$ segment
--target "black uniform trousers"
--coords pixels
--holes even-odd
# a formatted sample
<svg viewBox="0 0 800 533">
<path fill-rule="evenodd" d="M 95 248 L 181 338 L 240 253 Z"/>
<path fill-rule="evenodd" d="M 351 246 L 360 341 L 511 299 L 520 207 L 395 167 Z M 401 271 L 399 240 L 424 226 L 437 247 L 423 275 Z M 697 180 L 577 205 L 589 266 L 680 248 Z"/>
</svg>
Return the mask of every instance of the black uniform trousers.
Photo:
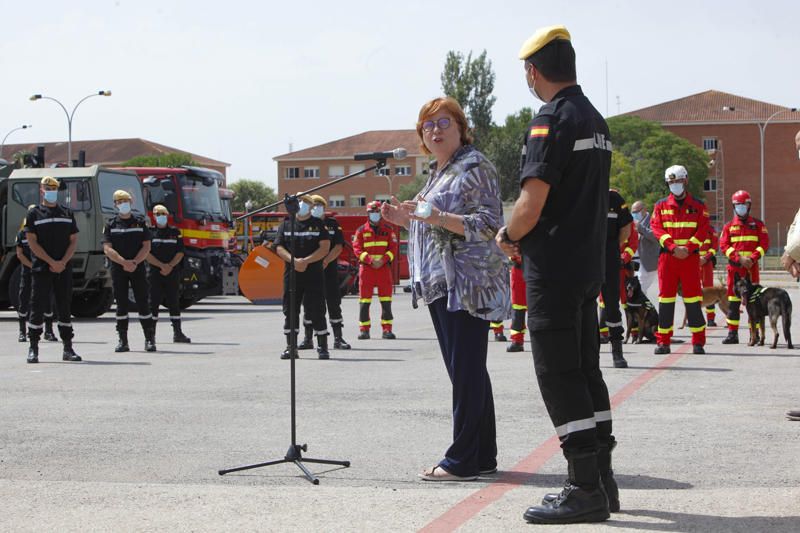
<svg viewBox="0 0 800 533">
<path fill-rule="evenodd" d="M 324 279 L 320 263 L 318 268 L 309 267 L 305 272 L 295 272 L 295 308 L 294 313 L 295 335 L 299 332 L 299 320 L 301 303 L 303 305 L 316 336 L 328 335 L 324 309 L 325 304 L 324 297 Z M 284 334 L 290 334 L 289 309 L 289 271 L 288 267 L 284 270 L 283 283 L 283 291 L 282 306 L 285 319 L 284 324 Z"/>
<path fill-rule="evenodd" d="M 59 335 L 66 344 L 73 338 L 73 330 L 71 321 L 72 279 L 72 270 L 70 266 L 60 273 L 55 273 L 49 270 L 41 272 L 31 272 L 31 287 L 29 329 L 29 336 L 34 340 L 38 341 L 43 331 L 44 316 L 51 311 L 53 298 L 55 302 L 55 309 L 57 317 Z"/>
<path fill-rule="evenodd" d="M 537 379 L 542 396 L 566 457 L 595 452 L 599 443 L 614 446 L 609 396 L 599 365 L 599 339 L 596 301 L 601 283 L 538 282 L 528 282 L 527 291 L 529 316 L 528 324 Z"/>
<path fill-rule="evenodd" d="M 323 270 L 324 287 L 323 300 L 321 310 L 324 316 L 326 306 L 328 319 L 332 327 L 337 328 L 342 326 L 343 322 L 341 307 L 341 294 L 339 290 L 337 266 L 335 260 Z M 304 298 L 303 303 L 303 325 L 306 327 L 314 327 L 308 310 L 309 303 Z"/>
<path fill-rule="evenodd" d="M 619 251 L 617 243 L 613 241 L 607 243 L 606 250 L 606 255 L 605 280 L 601 288 L 601 292 L 603 300 L 603 306 L 600 311 L 600 327 L 608 327 L 609 339 L 613 341 L 622 341 L 624 337 L 624 331 L 620 306 L 620 273 L 621 263 Z"/>
<path fill-rule="evenodd" d="M 177 269 L 173 269 L 168 276 L 163 276 L 157 267 L 149 266 L 147 278 L 149 289 L 149 298 L 152 317 L 154 322 L 157 321 L 160 306 L 163 302 L 169 311 L 169 317 L 173 324 L 180 323 L 181 317 L 179 299 L 180 271 Z"/>
<path fill-rule="evenodd" d="M 447 310 L 447 297 L 442 297 L 428 305 L 443 358 L 452 386 L 453 441 L 439 465 L 452 474 L 460 476 L 475 476 L 481 471 L 495 468 L 497 455 L 495 415 L 491 382 L 486 366 L 488 346 L 489 321 L 475 317 L 464 311 L 451 312 Z"/>
<path fill-rule="evenodd" d="M 19 290 L 18 294 L 19 304 L 17 311 L 20 319 L 28 319 L 31 307 L 31 292 L 32 286 L 31 273 L 31 269 L 26 267 L 21 267 L 21 272 Z M 54 297 L 51 293 L 51 297 L 49 300 L 49 304 L 44 311 L 43 315 L 47 320 L 51 320 L 53 316 L 54 302 Z"/>
<path fill-rule="evenodd" d="M 148 297 L 148 286 L 144 264 L 139 264 L 133 272 L 128 272 L 115 263 L 111 268 L 111 272 L 113 293 L 116 301 L 116 330 L 122 333 L 128 331 L 129 318 L 128 316 L 129 306 L 128 287 L 132 288 L 141 326 L 146 331 L 152 323 L 152 317 Z"/>
</svg>

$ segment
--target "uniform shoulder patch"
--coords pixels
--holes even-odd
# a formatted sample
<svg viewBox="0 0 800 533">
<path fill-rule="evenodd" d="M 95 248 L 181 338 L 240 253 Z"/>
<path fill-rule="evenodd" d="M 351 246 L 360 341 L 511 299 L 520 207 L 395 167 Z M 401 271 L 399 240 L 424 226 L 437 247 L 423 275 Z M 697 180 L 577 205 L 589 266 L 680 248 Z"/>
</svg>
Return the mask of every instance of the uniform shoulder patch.
<svg viewBox="0 0 800 533">
<path fill-rule="evenodd" d="M 528 135 L 528 139 L 542 139 L 546 138 L 549 134 L 550 128 L 549 124 L 545 124 L 541 125 L 533 125 L 530 129 Z"/>
</svg>

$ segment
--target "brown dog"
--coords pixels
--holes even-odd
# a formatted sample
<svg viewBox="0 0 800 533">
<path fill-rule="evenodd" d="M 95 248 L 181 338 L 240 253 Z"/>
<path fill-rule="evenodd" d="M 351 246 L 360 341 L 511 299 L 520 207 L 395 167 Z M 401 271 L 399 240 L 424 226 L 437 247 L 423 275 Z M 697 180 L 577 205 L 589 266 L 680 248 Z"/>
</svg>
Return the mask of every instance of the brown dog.
<svg viewBox="0 0 800 533">
<path fill-rule="evenodd" d="M 703 309 L 709 306 L 718 305 L 723 315 L 727 316 L 730 307 L 727 295 L 727 291 L 726 287 L 719 285 L 715 285 L 712 287 L 706 287 L 702 288 L 702 301 L 701 306 Z M 682 324 L 679 329 L 682 329 L 686 326 L 687 318 L 685 314 Z"/>
</svg>

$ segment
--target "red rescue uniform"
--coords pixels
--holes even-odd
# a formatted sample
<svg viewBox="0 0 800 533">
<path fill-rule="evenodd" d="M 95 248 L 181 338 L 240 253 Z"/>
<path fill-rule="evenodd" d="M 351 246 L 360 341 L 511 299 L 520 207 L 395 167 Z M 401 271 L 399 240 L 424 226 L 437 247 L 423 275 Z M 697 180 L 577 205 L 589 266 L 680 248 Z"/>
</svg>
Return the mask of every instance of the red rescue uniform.
<svg viewBox="0 0 800 533">
<path fill-rule="evenodd" d="M 741 301 L 733 291 L 735 275 L 742 277 L 749 275 L 754 284 L 758 284 L 760 279 L 758 261 L 769 247 L 769 237 L 767 229 L 762 221 L 748 215 L 742 219 L 736 214 L 732 221 L 724 226 L 720 239 L 720 249 L 728 259 L 727 274 L 727 293 L 730 307 L 727 319 L 728 329 L 734 331 L 738 330 Z M 750 268 L 745 268 L 741 263 L 742 258 L 749 258 L 754 262 Z"/>
<path fill-rule="evenodd" d="M 523 345 L 526 330 L 525 317 L 527 310 L 526 286 L 523 272 L 521 256 L 515 256 L 511 258 L 512 266 L 510 276 L 511 299 L 513 312 L 511 326 L 511 342 L 518 345 Z"/>
<path fill-rule="evenodd" d="M 359 286 L 360 308 L 359 327 L 361 331 L 369 331 L 371 324 L 369 313 L 369 309 L 374 291 L 376 286 L 382 309 L 381 322 L 383 332 L 391 332 L 393 319 L 391 310 L 392 292 L 392 278 L 390 264 L 398 254 L 398 241 L 396 233 L 391 225 L 382 220 L 376 225 L 368 222 L 356 230 L 352 240 L 355 255 L 358 257 L 360 265 L 359 274 Z M 383 263 L 379 268 L 373 267 L 377 260 Z"/>
<path fill-rule="evenodd" d="M 655 204 L 651 220 L 651 229 L 661 246 L 661 252 L 658 263 L 659 295 L 659 324 L 656 336 L 659 345 L 669 345 L 673 331 L 674 311 L 678 287 L 680 283 L 693 345 L 704 346 L 706 325 L 701 308 L 702 294 L 700 278 L 699 251 L 707 235 L 710 224 L 709 217 L 705 204 L 687 193 L 682 200 L 676 199 L 673 194 Z M 672 254 L 677 246 L 687 247 L 689 256 L 681 260 Z"/>
<path fill-rule="evenodd" d="M 620 245 L 620 268 L 619 272 L 620 284 L 620 306 L 623 311 L 627 308 L 627 293 L 625 284 L 626 278 L 633 275 L 633 271 L 630 265 L 633 257 L 638 249 L 639 237 L 635 227 L 632 226 L 630 235 L 626 241 Z M 609 329 L 605 322 L 605 314 L 601 312 L 599 327 L 601 337 L 608 338 L 609 334 Z M 604 310 L 605 306 L 601 293 L 599 300 L 599 307 Z M 630 331 L 634 335 L 638 332 L 638 328 L 634 326 Z"/>
<path fill-rule="evenodd" d="M 701 283 L 703 288 L 714 286 L 714 271 L 716 264 L 716 254 L 719 247 L 719 239 L 718 235 L 712 226 L 709 226 L 708 234 L 699 251 L 700 258 L 701 278 Z M 714 325 L 715 317 L 715 305 L 706 307 L 706 313 L 707 325 Z"/>
</svg>

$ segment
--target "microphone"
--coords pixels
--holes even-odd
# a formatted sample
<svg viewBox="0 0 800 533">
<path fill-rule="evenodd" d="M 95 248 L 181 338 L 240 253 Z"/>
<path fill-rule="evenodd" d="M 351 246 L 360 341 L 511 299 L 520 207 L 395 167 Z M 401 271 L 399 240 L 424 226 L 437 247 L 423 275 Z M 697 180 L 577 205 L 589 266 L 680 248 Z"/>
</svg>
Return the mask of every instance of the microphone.
<svg viewBox="0 0 800 533">
<path fill-rule="evenodd" d="M 407 154 L 407 150 L 403 148 L 397 148 L 391 151 L 359 153 L 354 154 L 354 160 L 358 161 L 361 160 L 379 160 L 392 159 L 401 160 L 405 158 Z"/>
</svg>

